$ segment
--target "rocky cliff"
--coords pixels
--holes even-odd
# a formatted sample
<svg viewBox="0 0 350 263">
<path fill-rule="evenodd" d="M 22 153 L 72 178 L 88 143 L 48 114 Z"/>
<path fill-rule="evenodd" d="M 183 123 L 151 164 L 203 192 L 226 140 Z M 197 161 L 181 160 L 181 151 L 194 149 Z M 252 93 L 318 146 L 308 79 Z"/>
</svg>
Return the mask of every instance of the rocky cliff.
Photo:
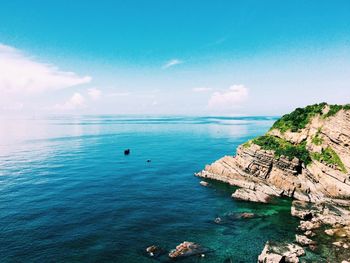
<svg viewBox="0 0 350 263">
<path fill-rule="evenodd" d="M 291 211 L 292 215 L 301 219 L 295 242 L 313 251 L 322 248 L 327 248 L 326 262 L 346 262 L 350 260 L 350 210 L 350 105 L 329 105 L 325 103 L 321 103 L 297 109 L 291 113 L 285 115 L 273 124 L 270 130 L 264 135 L 253 139 L 239 146 L 235 156 L 226 156 L 206 167 L 196 176 L 222 181 L 240 187 L 231 196 L 236 199 L 266 203 L 273 197 L 286 196 L 295 199 Z M 273 245 L 268 242 L 258 260 L 260 262 L 299 262 L 299 256 L 304 255 L 304 250 L 296 244 L 287 244 Z M 324 234 L 332 237 L 320 238 Z"/>
<path fill-rule="evenodd" d="M 303 201 L 318 202 L 330 199 L 337 203 L 350 197 L 350 106 L 329 105 L 322 103 L 295 110 L 295 111 L 280 118 L 265 135 L 254 139 L 238 147 L 236 156 L 226 156 L 210 165 L 206 166 L 204 170 L 197 174 L 198 176 L 222 181 L 231 184 L 257 192 L 255 194 L 263 193 L 272 196 L 288 196 Z"/>
</svg>

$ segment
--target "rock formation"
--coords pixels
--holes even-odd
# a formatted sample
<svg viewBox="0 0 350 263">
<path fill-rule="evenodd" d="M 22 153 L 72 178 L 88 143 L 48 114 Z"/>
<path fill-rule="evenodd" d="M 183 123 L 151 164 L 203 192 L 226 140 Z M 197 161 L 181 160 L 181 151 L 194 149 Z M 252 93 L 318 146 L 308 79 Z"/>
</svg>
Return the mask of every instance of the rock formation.
<svg viewBox="0 0 350 263">
<path fill-rule="evenodd" d="M 271 196 L 288 196 L 301 202 L 293 203 L 292 214 L 301 218 L 300 230 L 305 231 L 310 235 L 315 234 L 311 231 L 325 224 L 344 229 L 340 232 L 348 234 L 347 230 L 350 223 L 349 211 L 350 185 L 350 105 L 329 105 L 325 103 L 321 103 L 297 109 L 291 113 L 284 116 L 274 123 L 270 130 L 264 135 L 253 139 L 239 146 L 236 152 L 236 156 L 226 156 L 206 167 L 196 176 L 222 181 L 240 187 L 232 196 L 238 199 L 257 202 L 267 202 Z M 304 245 L 315 245 L 308 237 L 297 236 L 298 241 Z M 347 246 L 347 241 L 341 241 L 345 246 Z M 280 262 L 278 261 L 261 261 L 265 262 Z M 308 203 L 314 203 L 311 207 Z"/>
<path fill-rule="evenodd" d="M 201 255 L 207 252 L 208 250 L 200 245 L 193 242 L 185 241 L 184 242 L 180 244 L 173 250 L 168 254 L 169 257 L 174 259 L 186 257 L 200 254 Z"/>
<path fill-rule="evenodd" d="M 162 252 L 163 254 L 163 249 L 162 249 L 159 247 L 155 245 L 153 245 L 148 247 L 147 246 L 146 251 L 150 257 L 158 257 Z"/>
<path fill-rule="evenodd" d="M 258 263 L 279 263 L 286 262 L 295 263 L 299 262 L 299 257 L 305 254 L 305 252 L 302 247 L 298 246 L 299 245 L 285 243 L 283 244 L 272 244 L 271 242 L 267 242 L 262 252 L 259 256 L 258 259 Z"/>
<path fill-rule="evenodd" d="M 325 104 L 322 108 L 322 112 L 308 117 L 308 122 L 304 127 L 294 131 L 281 131 L 275 124 L 266 135 L 252 140 L 238 147 L 236 156 L 226 156 L 205 168 L 198 176 L 223 181 L 244 188 L 274 196 L 288 196 L 299 200 L 315 202 L 331 199 L 339 199 L 350 198 L 350 180 L 349 176 L 350 166 L 350 110 L 340 109 L 336 114 L 328 116 L 331 107 Z M 281 151 L 272 150 L 274 146 L 285 149 Z"/>
</svg>

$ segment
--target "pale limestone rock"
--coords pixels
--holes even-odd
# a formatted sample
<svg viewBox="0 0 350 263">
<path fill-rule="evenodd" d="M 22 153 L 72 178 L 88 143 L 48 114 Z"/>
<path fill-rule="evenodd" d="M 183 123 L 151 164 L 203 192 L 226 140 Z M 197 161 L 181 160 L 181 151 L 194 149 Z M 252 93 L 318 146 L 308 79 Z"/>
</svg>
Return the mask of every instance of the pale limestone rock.
<svg viewBox="0 0 350 263">
<path fill-rule="evenodd" d="M 300 221 L 299 229 L 303 231 L 305 231 L 317 229 L 321 226 L 321 223 L 317 221 L 316 222 L 306 221 Z"/>
<path fill-rule="evenodd" d="M 204 181 L 200 181 L 200 185 L 205 186 L 205 187 L 209 185 L 209 183 Z"/>
<path fill-rule="evenodd" d="M 296 238 L 296 242 L 303 246 L 306 246 L 315 244 L 315 241 L 312 240 L 305 236 L 301 235 L 297 235 L 295 236 Z"/>
<path fill-rule="evenodd" d="M 262 252 L 259 256 L 258 259 L 258 263 L 273 263 L 286 262 L 295 263 L 299 262 L 299 257 L 305 254 L 305 252 L 302 247 L 298 246 L 299 245 L 285 243 L 277 244 L 273 244 L 269 242 L 267 242 Z"/>
<path fill-rule="evenodd" d="M 233 198 L 240 200 L 242 200 L 254 202 L 268 203 L 270 200 L 270 196 L 261 191 L 256 191 L 248 189 L 240 188 L 241 189 L 237 189 L 232 195 Z"/>
<path fill-rule="evenodd" d="M 269 196 L 286 196 L 294 198 L 291 210 L 292 215 L 302 219 L 299 228 L 304 231 L 306 236 L 313 236 L 321 232 L 317 229 L 324 225 L 330 226 L 325 232 L 340 240 L 340 249 L 347 249 L 350 245 L 350 117 L 350 110 L 340 110 L 336 115 L 328 117 L 317 115 L 312 118 L 305 128 L 295 132 L 288 131 L 282 134 L 278 129 L 269 130 L 268 135 L 280 138 L 294 144 L 305 143 L 309 152 L 319 154 L 324 150 L 330 148 L 337 154 L 344 167 L 313 159 L 307 166 L 295 157 L 291 160 L 283 156 L 276 157 L 273 151 L 265 150 L 252 142 L 239 146 L 236 152 L 236 156 L 226 156 L 208 166 L 196 176 L 218 180 L 241 188 L 232 195 L 241 199 L 253 201 L 260 200 L 256 195 L 261 196 L 261 192 Z M 285 254 L 267 242 L 262 253 L 259 257 L 259 262 L 299 262 L 298 256 L 287 259 Z M 309 244 L 312 240 L 305 236 L 298 236 L 297 239 L 302 243 Z M 324 114 L 328 112 L 330 108 L 327 104 L 323 109 Z M 308 248 L 317 249 L 316 245 L 311 243 Z M 342 259 L 347 259 L 347 254 L 343 254 Z M 319 143 L 312 140 L 317 136 Z"/>
<path fill-rule="evenodd" d="M 293 143 L 299 143 L 305 140 L 308 149 L 313 152 L 320 152 L 328 147 L 332 148 L 337 154 L 343 163 L 347 172 L 345 173 L 338 167 L 329 165 L 315 160 L 306 167 L 296 158 L 290 160 L 282 156 L 277 159 L 274 155 L 273 151 L 262 150 L 260 146 L 251 143 L 246 146 L 240 146 L 238 147 L 236 156 L 226 156 L 212 164 L 207 166 L 204 170 L 196 175 L 230 183 L 239 187 L 262 191 L 269 195 L 280 196 L 288 196 L 302 201 L 321 202 L 327 199 L 346 198 L 350 198 L 350 111 L 341 110 L 334 116 L 326 118 L 319 116 L 315 116 L 305 128 L 297 132 L 292 132 L 288 131 L 282 134 L 279 130 L 273 129 L 267 133 Z M 321 145 L 316 145 L 311 141 L 316 135 L 322 140 Z M 326 106 L 324 110 L 326 112 L 329 106 Z"/>
<path fill-rule="evenodd" d="M 312 237 L 316 235 L 315 233 L 310 230 L 309 230 L 304 233 L 307 237 L 308 236 Z"/>
<path fill-rule="evenodd" d="M 201 254 L 207 252 L 207 249 L 198 244 L 194 243 L 195 242 L 184 241 L 184 242 L 180 244 L 173 250 L 168 254 L 169 257 L 174 259 L 186 257 Z"/>
<path fill-rule="evenodd" d="M 335 246 L 340 247 L 342 247 L 342 242 L 339 241 L 331 243 Z"/>
</svg>

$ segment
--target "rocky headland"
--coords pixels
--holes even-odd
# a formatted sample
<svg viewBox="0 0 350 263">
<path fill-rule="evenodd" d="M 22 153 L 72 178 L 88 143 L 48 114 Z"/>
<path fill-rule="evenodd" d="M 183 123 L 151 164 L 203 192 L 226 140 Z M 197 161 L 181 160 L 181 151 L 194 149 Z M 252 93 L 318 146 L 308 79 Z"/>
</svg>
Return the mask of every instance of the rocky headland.
<svg viewBox="0 0 350 263">
<path fill-rule="evenodd" d="M 301 219 L 299 227 L 296 231 L 296 238 L 294 243 L 287 244 L 283 243 L 277 244 L 268 241 L 257 262 L 300 262 L 305 254 L 305 250 L 316 252 L 322 250 L 324 262 L 345 262 L 350 261 L 350 167 L 350 105 L 329 105 L 325 103 L 321 103 L 297 109 L 277 120 L 265 135 L 255 138 L 239 146 L 235 156 L 226 156 L 207 166 L 197 176 L 221 181 L 239 187 L 232 195 L 234 199 L 266 203 L 275 197 L 289 197 L 294 199 L 291 210 L 291 214 Z"/>
</svg>

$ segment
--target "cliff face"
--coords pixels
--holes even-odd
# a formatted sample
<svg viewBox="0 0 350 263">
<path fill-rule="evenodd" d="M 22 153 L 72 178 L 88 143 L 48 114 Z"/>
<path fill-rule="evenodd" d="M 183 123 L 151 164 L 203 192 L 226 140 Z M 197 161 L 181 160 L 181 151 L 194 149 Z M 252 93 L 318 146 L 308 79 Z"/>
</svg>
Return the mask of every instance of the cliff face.
<svg viewBox="0 0 350 263">
<path fill-rule="evenodd" d="M 201 177 L 214 179 L 252 190 L 257 194 L 261 193 L 274 196 L 287 196 L 304 201 L 317 202 L 329 200 L 340 203 L 350 198 L 350 113 L 349 106 L 328 105 L 324 103 L 310 106 L 303 109 L 298 109 L 290 114 L 284 116 L 274 124 L 268 133 L 263 136 L 254 139 L 238 147 L 236 156 L 226 156 L 208 166 L 197 175 Z M 239 192 L 240 199 L 245 199 Z"/>
<path fill-rule="evenodd" d="M 350 105 L 329 105 L 322 103 L 300 108 L 284 116 L 273 124 L 272 128 L 264 135 L 251 140 L 238 147 L 236 156 L 226 156 L 206 167 L 197 176 L 223 181 L 241 188 L 232 193 L 233 198 L 255 202 L 268 203 L 271 196 L 286 196 L 294 198 L 291 209 L 291 214 L 301 219 L 294 243 L 275 243 L 267 242 L 257 262 L 299 262 L 300 257 L 311 251 L 319 254 L 329 262 L 350 262 L 350 151 Z"/>
</svg>

